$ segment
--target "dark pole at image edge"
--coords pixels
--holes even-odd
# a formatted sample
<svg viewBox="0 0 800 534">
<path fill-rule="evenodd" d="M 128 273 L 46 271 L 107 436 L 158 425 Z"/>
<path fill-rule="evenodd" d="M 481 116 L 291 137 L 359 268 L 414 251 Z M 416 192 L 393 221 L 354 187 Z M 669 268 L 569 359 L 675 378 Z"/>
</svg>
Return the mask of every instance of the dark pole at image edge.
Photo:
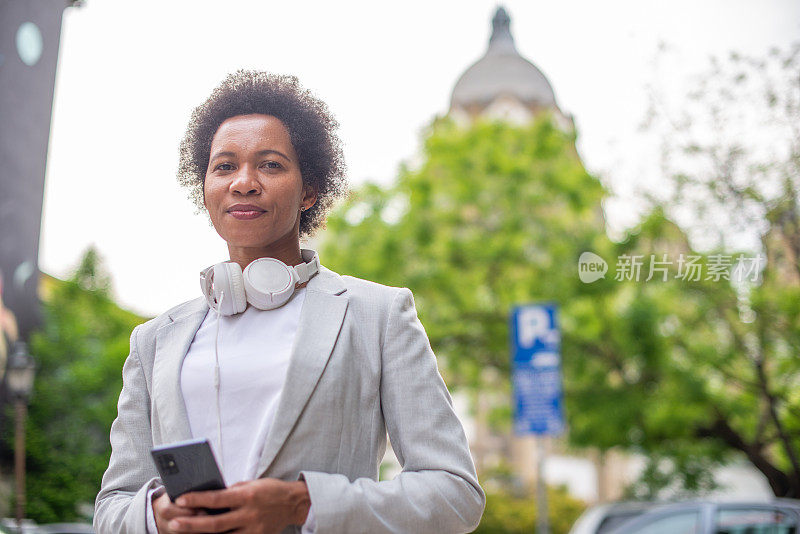
<svg viewBox="0 0 800 534">
<path fill-rule="evenodd" d="M 61 0 L 0 0 L 0 147 L 0 383 L 6 387 L 0 388 L 0 435 L 10 436 L 8 421 L 4 420 L 4 403 L 15 402 L 15 455 L 14 463 L 17 492 L 17 518 L 24 514 L 24 425 L 27 399 L 13 393 L 13 368 L 11 360 L 23 354 L 32 362 L 25 343 L 32 330 L 39 326 L 41 319 L 38 296 L 39 274 L 38 259 L 44 185 L 63 12 L 65 8 L 80 3 Z M 11 443 L 4 439 L 0 444 L 0 460 L 3 471 L 10 471 Z"/>
</svg>

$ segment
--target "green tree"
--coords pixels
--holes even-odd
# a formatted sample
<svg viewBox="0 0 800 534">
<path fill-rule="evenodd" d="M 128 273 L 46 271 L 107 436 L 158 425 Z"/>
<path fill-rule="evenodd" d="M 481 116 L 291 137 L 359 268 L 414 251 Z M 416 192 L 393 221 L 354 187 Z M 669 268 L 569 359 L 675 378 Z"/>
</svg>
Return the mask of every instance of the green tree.
<svg viewBox="0 0 800 534">
<path fill-rule="evenodd" d="M 577 277 L 577 258 L 583 250 L 609 251 L 600 204 L 604 191 L 599 181 L 586 172 L 574 151 L 574 136 L 557 129 L 547 115 L 527 126 L 517 127 L 501 122 L 480 122 L 469 128 L 459 128 L 447 117 L 435 120 L 425 140 L 423 162 L 418 170 L 402 166 L 396 186 L 385 190 L 371 183 L 362 188 L 328 221 L 329 237 L 324 248 L 325 261 L 337 270 L 394 285 L 404 285 L 413 289 L 418 309 L 451 385 L 481 386 L 481 370 L 488 366 L 509 374 L 508 318 L 511 305 L 534 300 L 553 300 L 568 308 L 574 305 L 573 296 L 603 293 L 611 284 L 583 285 Z"/>
<path fill-rule="evenodd" d="M 560 303 L 565 397 L 570 443 L 606 450 L 615 447 L 643 453 L 651 460 L 641 483 L 631 488 L 634 496 L 653 497 L 666 487 L 675 493 L 700 491 L 714 486 L 712 467 L 742 456 L 766 476 L 775 495 L 800 497 L 800 387 L 800 205 L 800 164 L 798 47 L 787 54 L 772 52 L 770 62 L 732 56 L 733 71 L 727 79 L 719 69 L 710 71 L 706 84 L 686 100 L 688 117 L 664 117 L 672 130 L 663 131 L 666 163 L 660 188 L 670 194 L 652 196 L 653 209 L 618 244 L 607 239 L 600 206 L 606 194 L 599 182 L 585 171 L 574 150 L 574 137 L 557 129 L 545 114 L 525 128 L 499 122 L 479 122 L 461 129 L 446 118 L 435 119 L 425 137 L 420 167 L 402 166 L 396 185 L 385 190 L 371 183 L 358 190 L 329 222 L 330 234 L 323 251 L 326 262 L 337 270 L 388 284 L 410 286 L 450 387 L 509 389 L 508 314 L 512 305 L 535 300 Z M 580 283 L 576 269 L 582 251 L 592 251 L 607 259 L 635 257 L 643 263 L 639 280 L 614 279 L 615 264 L 606 278 L 590 284 Z M 728 110 L 742 111 L 746 117 L 759 119 L 745 129 L 756 136 L 769 128 L 770 152 L 742 144 L 741 117 L 724 122 Z M 735 268 L 740 257 L 746 268 L 760 252 L 768 261 L 745 276 Z M 510 410 L 507 406 L 492 419 L 508 431 Z M 702 269 L 699 279 L 685 275 L 690 259 Z M 723 277 L 711 276 L 713 266 L 728 261 Z M 648 270 L 664 258 L 669 262 L 664 272 Z"/>
<path fill-rule="evenodd" d="M 675 295 L 652 293 L 665 290 L 659 285 L 616 281 L 612 273 L 590 285 L 580 282 L 577 269 L 581 252 L 592 251 L 608 259 L 644 248 L 667 250 L 689 249 L 681 230 L 656 213 L 622 244 L 608 240 L 601 208 L 607 193 L 597 179 L 586 172 L 574 149 L 575 136 L 557 129 L 545 114 L 524 128 L 501 122 L 479 122 L 461 129 L 446 118 L 434 120 L 424 143 L 423 162 L 418 169 L 402 168 L 396 186 L 385 190 L 371 183 L 361 189 L 329 221 L 330 236 L 324 251 L 325 261 L 337 270 L 386 283 L 410 287 L 449 386 L 501 390 L 510 401 L 509 312 L 513 305 L 535 301 L 551 301 L 560 304 L 565 402 L 571 444 L 607 450 L 616 446 L 659 457 L 670 437 L 686 420 L 670 416 L 685 400 L 676 380 L 660 396 L 654 395 L 654 384 L 687 370 L 671 368 L 668 342 L 661 333 L 664 310 L 654 304 L 677 305 L 684 297 L 676 286 L 668 286 Z M 680 460 L 679 486 L 692 491 L 708 486 L 707 469 L 719 456 L 682 449 L 668 458 Z M 489 421 L 497 429 L 510 433 L 511 406 L 509 401 L 490 414 Z"/>
<path fill-rule="evenodd" d="M 594 384 L 590 387 L 576 387 L 570 393 L 582 411 L 574 416 L 569 438 L 574 444 L 622 448 L 644 454 L 649 460 L 641 479 L 630 490 L 630 496 L 650 499 L 659 497 L 665 489 L 673 496 L 692 494 L 715 488 L 712 469 L 731 458 L 731 447 L 703 435 L 718 409 L 735 403 L 727 379 L 734 352 L 723 347 L 722 315 L 737 305 L 737 292 L 724 278 L 708 277 L 715 260 L 714 253 L 704 254 L 693 250 L 685 233 L 656 208 L 617 245 L 615 256 L 622 262 L 641 262 L 641 276 L 629 280 L 619 275 L 624 269 L 616 268 L 617 290 L 609 295 L 605 305 L 608 313 L 602 317 L 584 316 L 581 321 L 592 328 L 577 331 L 578 336 L 569 340 L 583 350 L 587 356 L 580 366 L 571 367 L 569 380 L 580 385 Z M 726 251 L 722 256 L 735 259 L 734 251 Z M 691 261 L 697 270 L 687 266 Z"/>
<path fill-rule="evenodd" d="M 142 322 L 143 318 L 119 308 L 112 300 L 109 293 L 109 278 L 104 272 L 97 252 L 89 248 L 73 277 L 65 282 L 47 277 L 43 282 L 45 296 L 43 304 L 44 319 L 42 328 L 31 336 L 30 349 L 37 362 L 35 385 L 30 405 L 26 436 L 27 498 L 27 516 L 39 522 L 67 521 L 81 518 L 80 503 L 93 503 L 110 456 L 109 427 L 116 415 L 116 403 L 122 385 L 121 368 L 129 350 L 129 336 L 134 326 Z M 4 436 L 6 450 L 11 451 L 13 436 Z"/>
<path fill-rule="evenodd" d="M 725 257 L 735 266 L 739 257 L 765 259 L 753 276 L 735 276 L 727 280 L 649 288 L 661 325 L 671 325 L 661 337 L 668 352 L 669 373 L 660 382 L 678 394 L 670 408 L 678 407 L 682 417 L 664 416 L 674 427 L 669 436 L 651 432 L 661 449 L 674 457 L 679 450 L 685 459 L 727 459 L 732 451 L 745 458 L 765 475 L 775 495 L 800 498 L 800 292 L 800 50 L 800 42 L 787 51 L 773 48 L 765 58 L 746 57 L 732 52 L 726 60 L 713 58 L 709 69 L 695 80 L 693 90 L 676 104 L 654 91 L 649 127 L 660 137 L 663 153 L 661 170 L 670 194 L 651 196 L 657 211 L 681 221 L 696 247 L 706 250 L 705 263 Z M 631 236 L 630 248 L 646 248 L 667 221 L 658 216 L 637 236 Z M 680 238 L 682 251 L 689 252 L 687 237 Z"/>
</svg>

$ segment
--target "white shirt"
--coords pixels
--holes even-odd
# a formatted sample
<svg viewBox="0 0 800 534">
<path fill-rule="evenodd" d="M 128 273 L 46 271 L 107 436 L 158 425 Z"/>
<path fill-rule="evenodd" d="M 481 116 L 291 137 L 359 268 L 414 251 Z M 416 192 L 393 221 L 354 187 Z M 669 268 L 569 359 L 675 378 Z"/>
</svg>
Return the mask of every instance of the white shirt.
<svg viewBox="0 0 800 534">
<path fill-rule="evenodd" d="M 270 310 L 261 310 L 249 305 L 243 313 L 231 316 L 220 316 L 218 350 L 220 377 L 221 452 L 218 430 L 216 390 L 214 384 L 215 350 L 218 317 L 215 311 L 209 310 L 194 337 L 181 368 L 180 383 L 193 438 L 205 438 L 209 440 L 227 487 L 242 480 L 254 480 L 257 476 L 257 466 L 285 381 L 306 290 L 302 287 L 281 307 Z M 147 501 L 147 528 L 150 534 L 157 533 L 152 507 L 152 495 L 161 488 L 150 490 Z M 303 528 L 303 534 L 312 534 L 316 524 L 310 509 Z"/>
</svg>

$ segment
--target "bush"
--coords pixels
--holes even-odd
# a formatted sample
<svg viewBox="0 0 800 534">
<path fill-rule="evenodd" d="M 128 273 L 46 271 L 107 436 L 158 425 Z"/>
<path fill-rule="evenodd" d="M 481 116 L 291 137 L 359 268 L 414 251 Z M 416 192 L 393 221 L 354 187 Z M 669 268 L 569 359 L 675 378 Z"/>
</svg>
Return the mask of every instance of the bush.
<svg viewBox="0 0 800 534">
<path fill-rule="evenodd" d="M 530 534 L 536 532 L 537 505 L 533 495 L 519 496 L 503 491 L 487 491 L 487 502 L 484 514 L 476 533 L 487 534 Z M 564 487 L 548 488 L 548 501 L 550 530 L 551 534 L 566 534 L 586 507 L 585 503 L 569 495 Z"/>
</svg>

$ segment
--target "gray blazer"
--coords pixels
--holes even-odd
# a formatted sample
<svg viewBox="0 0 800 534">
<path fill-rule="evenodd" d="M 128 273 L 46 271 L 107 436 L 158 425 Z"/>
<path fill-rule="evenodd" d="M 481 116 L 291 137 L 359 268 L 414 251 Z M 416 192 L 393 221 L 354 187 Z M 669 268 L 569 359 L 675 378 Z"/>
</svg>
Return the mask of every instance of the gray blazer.
<svg viewBox="0 0 800 534">
<path fill-rule="evenodd" d="M 438 371 L 436 360 L 416 311 L 411 291 L 340 275 L 322 266 L 319 273 L 309 281 L 287 375 L 278 408 L 258 465 L 260 476 L 295 481 L 302 475 L 307 484 L 317 523 L 317 533 L 426 533 L 467 532 L 477 528 L 485 503 L 462 426 L 453 410 L 451 398 Z M 118 415 L 111 427 L 112 454 L 95 505 L 94 528 L 101 534 L 146 533 L 146 492 L 161 484 L 149 453 L 150 447 L 192 438 L 180 386 L 180 365 L 208 309 L 204 296 L 182 304 L 134 329 L 123 371 L 123 385 L 118 404 Z M 378 470 L 387 445 L 387 432 L 403 471 L 394 480 L 377 482 Z M 289 527 L 284 532 L 299 532 L 299 528 Z"/>
</svg>

